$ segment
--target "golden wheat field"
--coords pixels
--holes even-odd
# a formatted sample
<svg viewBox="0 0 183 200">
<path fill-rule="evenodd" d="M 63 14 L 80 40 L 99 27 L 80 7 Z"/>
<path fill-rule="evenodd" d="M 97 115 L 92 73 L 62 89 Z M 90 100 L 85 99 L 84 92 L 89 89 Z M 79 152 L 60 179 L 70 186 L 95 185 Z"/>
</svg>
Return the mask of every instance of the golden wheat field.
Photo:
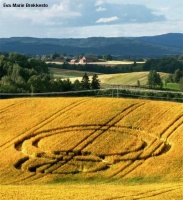
<svg viewBox="0 0 183 200">
<path fill-rule="evenodd" d="M 26 199 L 142 199 L 182 199 L 183 195 L 183 104 L 179 103 L 158 101 L 127 99 L 97 98 L 21 98 L 17 99 L 0 100 L 0 199 L 21 199 L 22 195 Z"/>
</svg>

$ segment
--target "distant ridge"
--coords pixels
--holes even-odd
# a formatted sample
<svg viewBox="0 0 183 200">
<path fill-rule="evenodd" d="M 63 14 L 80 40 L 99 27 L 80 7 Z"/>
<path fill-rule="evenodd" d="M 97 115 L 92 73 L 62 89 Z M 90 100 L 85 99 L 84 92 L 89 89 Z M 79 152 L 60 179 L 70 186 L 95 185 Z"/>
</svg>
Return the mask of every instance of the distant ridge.
<svg viewBox="0 0 183 200">
<path fill-rule="evenodd" d="M 171 55 L 179 55 L 183 53 L 183 33 L 170 33 L 162 35 L 155 36 L 133 37 L 109 37 L 111 38 L 103 37 L 99 37 L 81 38 L 75 39 L 71 38 L 67 39 L 45 38 L 23 37 L 0 38 L 0 52 L 14 52 L 32 55 L 41 55 L 50 54 L 54 52 L 63 53 L 70 55 L 87 54 L 89 53 L 98 55 L 109 54 L 116 56 L 128 58 L 149 57 L 157 57 Z"/>
</svg>

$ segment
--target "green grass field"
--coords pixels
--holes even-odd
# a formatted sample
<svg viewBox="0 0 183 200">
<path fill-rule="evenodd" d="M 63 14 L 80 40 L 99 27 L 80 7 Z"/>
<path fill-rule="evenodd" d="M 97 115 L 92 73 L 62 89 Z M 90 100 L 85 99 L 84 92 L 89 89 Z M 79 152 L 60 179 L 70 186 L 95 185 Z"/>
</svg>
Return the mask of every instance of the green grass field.
<svg viewBox="0 0 183 200">
<path fill-rule="evenodd" d="M 166 83 L 168 84 L 164 85 L 164 88 L 167 89 L 173 90 L 180 91 L 180 85 L 177 83 Z"/>
</svg>

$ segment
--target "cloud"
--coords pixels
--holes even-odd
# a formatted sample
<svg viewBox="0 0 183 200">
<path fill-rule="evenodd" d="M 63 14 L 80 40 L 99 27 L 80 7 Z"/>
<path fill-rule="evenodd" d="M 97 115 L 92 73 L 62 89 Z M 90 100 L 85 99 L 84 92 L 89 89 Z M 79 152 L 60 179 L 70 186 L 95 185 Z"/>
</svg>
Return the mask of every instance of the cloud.
<svg viewBox="0 0 183 200">
<path fill-rule="evenodd" d="M 76 37 L 109 36 L 113 37 L 117 36 L 140 35 L 152 35 L 157 33 L 174 32 L 183 32 L 182 23 L 182 8 L 181 0 L 155 0 L 151 1 L 143 0 L 91 0 L 37 0 L 37 3 L 48 3 L 48 8 L 3 8 L 3 2 L 10 3 L 15 3 L 15 0 L 10 0 L 6 1 L 0 1 L 0 25 L 1 29 L 0 33 L 0 37 L 15 36 L 26 36 L 49 37 Z M 27 0 L 16 0 L 16 3 L 27 3 Z"/>
<path fill-rule="evenodd" d="M 106 3 L 106 1 L 100 1 L 88 0 L 87 3 L 83 1 L 82 8 L 83 9 L 78 11 L 81 13 L 81 17 L 78 17 L 72 20 L 73 19 L 69 20 L 68 21 L 67 27 L 71 26 L 72 27 L 78 27 L 99 25 L 110 24 L 118 24 L 139 23 L 148 23 L 158 21 L 166 21 L 166 17 L 162 15 L 153 13 L 153 10 L 143 5 L 131 4 L 118 4 Z M 73 8 L 77 11 L 76 7 Z M 98 6 L 95 5 L 97 4 Z"/>
<path fill-rule="evenodd" d="M 72 5 L 70 0 L 63 0 L 58 4 L 54 4 L 50 7 L 46 8 L 36 8 L 38 9 L 31 8 L 15 8 L 1 9 L 1 15 L 5 16 L 11 16 L 13 19 L 25 21 L 25 20 L 29 20 L 33 23 L 34 23 L 38 24 L 43 23 L 46 25 L 52 25 L 56 24 L 58 18 L 59 20 L 60 18 L 59 24 L 63 24 L 68 22 L 66 21 L 69 19 L 73 19 L 81 16 L 81 13 L 74 10 L 72 10 Z"/>
<path fill-rule="evenodd" d="M 122 24 L 114 25 L 109 25 L 105 24 L 101 26 L 98 25 L 94 26 L 80 27 L 68 28 L 64 28 L 60 30 L 56 29 L 52 29 L 49 31 L 45 32 L 47 35 L 47 37 L 54 37 L 52 36 L 59 38 L 66 38 L 64 37 L 70 38 L 74 37 L 75 38 L 97 37 L 123 37 L 121 36 L 128 37 L 151 36 L 174 32 L 179 32 L 183 33 L 183 29 L 181 25 L 183 21 L 179 21 L 176 25 L 173 21 L 171 22 L 168 21 L 164 22 L 157 22 L 141 24 L 139 23 Z M 67 35 L 63 34 L 67 32 Z"/>
<path fill-rule="evenodd" d="M 99 7 L 95 10 L 98 12 L 102 12 L 107 10 L 107 9 L 103 7 Z"/>
<path fill-rule="evenodd" d="M 72 9 L 71 2 L 67 0 L 63 0 L 65 1 L 60 2 L 60 4 L 54 4 L 50 9 L 46 9 L 42 11 L 43 14 L 49 18 L 50 17 L 60 17 L 69 18 L 76 17 L 81 15 L 80 13 Z"/>
<path fill-rule="evenodd" d="M 118 20 L 120 19 L 116 16 L 112 16 L 114 17 L 106 18 L 101 18 L 96 21 L 96 23 L 106 23 L 113 22 Z"/>
<path fill-rule="evenodd" d="M 80 0 L 75 0 L 73 4 L 73 0 L 54 0 L 50 3 L 48 8 L 35 8 L 37 9 L 29 8 L 21 8 L 0 9 L 2 13 L 3 11 L 4 19 L 10 16 L 14 19 L 31 22 L 33 24 L 40 24 L 44 23 L 46 27 L 47 26 L 52 26 L 56 25 L 68 27 L 72 27 L 93 26 L 97 24 L 101 24 L 100 25 L 108 23 L 111 24 L 122 24 L 134 22 L 139 23 L 147 23 L 155 21 L 162 21 L 166 20 L 165 16 L 154 13 L 153 14 L 153 10 L 152 10 L 143 5 L 129 4 L 115 4 L 109 3 L 105 0 L 86 0 L 88 1 Z M 114 15 L 116 17 L 110 17 Z M 43 1 L 39 0 L 37 1 Z"/>
<path fill-rule="evenodd" d="M 97 0 L 95 4 L 95 6 L 99 6 L 104 4 L 104 1 L 102 0 Z"/>
</svg>

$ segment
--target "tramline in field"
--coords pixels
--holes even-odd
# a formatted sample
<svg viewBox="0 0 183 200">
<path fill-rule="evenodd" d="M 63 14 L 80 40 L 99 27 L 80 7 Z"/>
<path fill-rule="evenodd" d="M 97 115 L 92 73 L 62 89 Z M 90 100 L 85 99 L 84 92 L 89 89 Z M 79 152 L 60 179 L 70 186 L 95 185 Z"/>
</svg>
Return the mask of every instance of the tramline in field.
<svg viewBox="0 0 183 200">
<path fill-rule="evenodd" d="M 144 100 L 122 99 L 96 98 L 30 98 L 25 99 L 20 99 L 2 100 L 1 109 L 1 119 L 2 119 L 0 136 L 1 140 L 0 148 L 1 160 L 4 164 L 0 166 L 2 183 L 18 183 L 41 182 L 39 181 L 48 182 L 61 179 L 65 176 L 72 178 L 74 176 L 86 179 L 91 177 L 95 178 L 99 177 L 108 178 L 122 179 L 139 176 L 154 177 L 158 171 L 155 167 L 158 161 L 162 171 L 166 172 L 168 165 L 168 160 L 173 156 L 172 164 L 178 171 L 176 174 L 174 170 L 161 178 L 163 179 L 171 175 L 176 178 L 180 178 L 180 174 L 179 163 L 182 157 L 177 144 L 182 141 L 181 136 L 183 128 L 183 105 L 178 103 L 160 102 Z M 8 168 L 12 175 L 7 177 L 4 167 Z M 144 168 L 150 172 L 145 174 Z M 8 156 L 9 159 L 4 159 Z M 31 110 L 31 112 L 26 111 Z"/>
</svg>

